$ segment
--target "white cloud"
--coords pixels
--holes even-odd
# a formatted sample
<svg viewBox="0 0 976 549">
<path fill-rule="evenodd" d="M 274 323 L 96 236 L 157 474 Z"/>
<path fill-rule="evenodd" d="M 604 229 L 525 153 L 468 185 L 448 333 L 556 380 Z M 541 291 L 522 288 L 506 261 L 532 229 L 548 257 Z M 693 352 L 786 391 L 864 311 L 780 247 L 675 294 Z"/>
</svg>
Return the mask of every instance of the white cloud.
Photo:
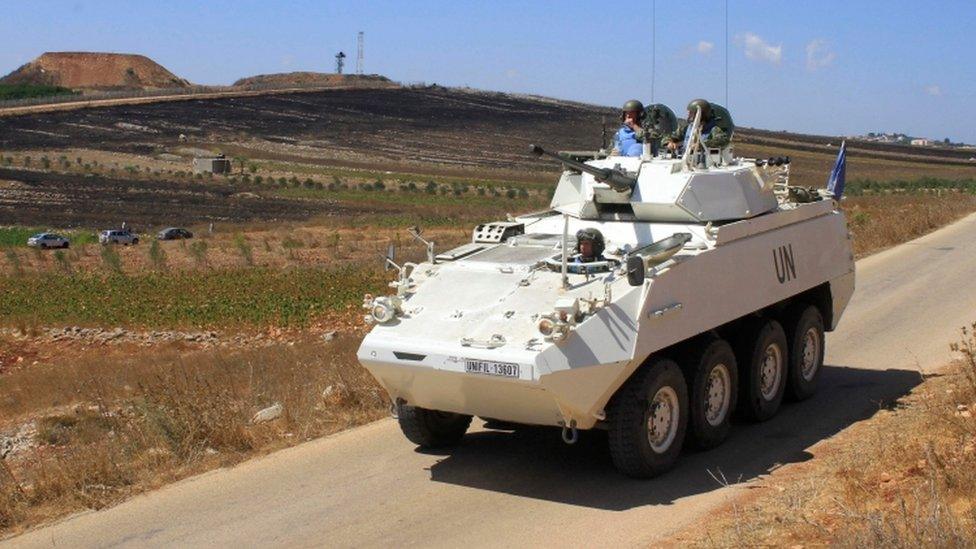
<svg viewBox="0 0 976 549">
<path fill-rule="evenodd" d="M 806 45 L 806 65 L 808 70 L 813 71 L 831 65 L 837 56 L 829 47 L 825 40 L 819 39 L 814 39 Z"/>
<path fill-rule="evenodd" d="M 926 93 L 931 96 L 942 96 L 942 91 L 940 85 L 929 85 L 924 88 Z"/>
<path fill-rule="evenodd" d="M 744 50 L 747 57 L 751 59 L 769 62 L 773 64 L 779 64 L 782 58 L 782 44 L 773 46 L 756 34 L 747 32 L 743 36 Z"/>
<path fill-rule="evenodd" d="M 710 54 L 714 48 L 714 43 L 706 41 L 699 41 L 696 47 L 697 52 L 701 54 L 706 55 Z"/>
</svg>

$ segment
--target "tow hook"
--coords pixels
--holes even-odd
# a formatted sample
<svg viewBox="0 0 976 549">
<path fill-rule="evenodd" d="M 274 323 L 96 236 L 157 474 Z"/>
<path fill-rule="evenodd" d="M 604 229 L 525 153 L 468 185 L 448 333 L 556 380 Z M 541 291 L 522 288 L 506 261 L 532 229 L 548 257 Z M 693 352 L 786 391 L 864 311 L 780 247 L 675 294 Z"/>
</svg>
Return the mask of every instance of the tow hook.
<svg viewBox="0 0 976 549">
<path fill-rule="evenodd" d="M 559 422 L 562 426 L 562 434 L 561 434 L 563 442 L 570 446 L 574 444 L 579 440 L 578 431 L 576 426 L 577 424 L 575 419 L 572 419 L 567 427 L 566 422 Z"/>
</svg>

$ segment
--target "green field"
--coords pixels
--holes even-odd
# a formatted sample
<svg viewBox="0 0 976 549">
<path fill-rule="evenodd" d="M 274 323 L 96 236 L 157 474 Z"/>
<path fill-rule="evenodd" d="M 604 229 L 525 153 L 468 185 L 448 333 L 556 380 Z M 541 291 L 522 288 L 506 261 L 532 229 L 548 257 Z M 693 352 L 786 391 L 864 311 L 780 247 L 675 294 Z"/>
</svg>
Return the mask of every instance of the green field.
<svg viewBox="0 0 976 549">
<path fill-rule="evenodd" d="M 36 234 L 44 232 L 53 232 L 67 238 L 72 246 L 97 243 L 98 241 L 97 235 L 93 232 L 80 230 L 62 231 L 47 230 L 38 228 L 14 226 L 16 227 L 0 227 L 0 248 L 5 247 L 26 247 L 28 238 Z"/>
<path fill-rule="evenodd" d="M 281 270 L 254 268 L 159 273 L 152 272 L 131 276 L 122 275 L 37 273 L 26 276 L 0 276 L 0 317 L 8 324 L 52 325 L 67 324 L 111 326 L 120 325 L 150 328 L 214 328 L 228 326 L 306 326 L 318 316 L 358 305 L 366 292 L 383 292 L 385 283 L 381 271 L 357 267 L 345 267 L 331 270 L 304 268 Z"/>
<path fill-rule="evenodd" d="M 70 89 L 56 86 L 21 84 L 13 85 L 0 85 L 0 101 L 7 100 L 15 100 L 62 95 L 77 95 L 79 93 Z"/>
</svg>

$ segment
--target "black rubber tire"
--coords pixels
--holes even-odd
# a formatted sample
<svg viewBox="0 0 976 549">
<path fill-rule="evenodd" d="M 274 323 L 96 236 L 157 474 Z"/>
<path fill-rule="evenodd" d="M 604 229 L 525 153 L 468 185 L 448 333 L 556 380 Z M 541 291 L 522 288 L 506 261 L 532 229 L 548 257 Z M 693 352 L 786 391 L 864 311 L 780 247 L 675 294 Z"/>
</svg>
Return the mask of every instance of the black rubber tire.
<svg viewBox="0 0 976 549">
<path fill-rule="evenodd" d="M 139 239 L 137 238 L 135 239 L 133 239 L 131 243 L 133 245 L 137 245 L 139 243 Z"/>
<path fill-rule="evenodd" d="M 68 249 L 69 247 L 69 243 L 66 242 L 62 247 L 64 249 Z"/>
<path fill-rule="evenodd" d="M 608 420 L 608 437 L 610 454 L 617 470 L 628 476 L 636 478 L 652 478 L 670 470 L 680 455 L 687 428 L 688 418 L 688 394 L 684 377 L 676 362 L 665 358 L 657 358 L 646 362 L 616 394 L 609 409 Z M 651 401 L 658 391 L 667 386 L 673 390 L 677 398 L 678 419 L 675 433 L 670 445 L 662 452 L 655 451 L 648 438 L 648 416 L 651 411 Z"/>
<path fill-rule="evenodd" d="M 789 310 L 785 320 L 786 333 L 789 346 L 789 375 L 787 385 L 787 395 L 793 400 L 803 400 L 808 398 L 816 392 L 820 375 L 823 365 L 825 348 L 824 323 L 821 313 L 817 307 L 805 304 L 800 304 Z M 804 376 L 803 367 L 805 356 L 805 349 L 808 339 L 803 336 L 813 329 L 817 340 L 815 347 L 814 370 L 812 375 Z"/>
<path fill-rule="evenodd" d="M 407 439 L 423 448 L 442 448 L 456 445 L 465 434 L 472 420 L 472 416 L 427 409 L 398 403 L 397 408 L 399 426 Z"/>
<path fill-rule="evenodd" d="M 759 422 L 772 418 L 778 411 L 784 395 L 788 374 L 788 346 L 785 333 L 780 323 L 772 319 L 758 319 L 745 328 L 736 351 L 737 358 L 740 366 L 740 390 L 739 407 L 745 417 L 751 420 Z M 771 345 L 777 345 L 780 354 L 779 378 L 775 391 L 770 398 L 764 397 L 761 390 L 762 372 L 766 351 Z"/>
<path fill-rule="evenodd" d="M 736 407 L 738 392 L 738 367 L 734 351 L 730 344 L 723 339 L 713 336 L 707 336 L 694 342 L 687 347 L 681 359 L 685 377 L 689 384 L 690 390 L 688 440 L 697 449 L 709 449 L 720 445 L 728 436 L 731 426 L 731 419 Z M 708 398 L 711 387 L 709 383 L 711 372 L 720 365 L 724 365 L 728 377 L 729 403 L 724 415 L 718 423 L 714 425 L 708 421 Z"/>
</svg>

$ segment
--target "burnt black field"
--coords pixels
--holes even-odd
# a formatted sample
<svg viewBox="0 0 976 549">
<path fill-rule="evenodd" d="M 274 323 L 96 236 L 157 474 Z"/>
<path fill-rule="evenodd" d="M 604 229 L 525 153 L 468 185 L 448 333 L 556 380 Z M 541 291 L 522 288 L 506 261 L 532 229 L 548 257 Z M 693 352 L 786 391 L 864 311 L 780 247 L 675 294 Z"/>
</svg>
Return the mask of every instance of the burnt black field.
<svg viewBox="0 0 976 549">
<path fill-rule="evenodd" d="M 317 216 L 344 215 L 361 213 L 365 210 L 342 206 L 326 200 L 302 200 L 250 194 L 240 187 L 218 182 L 194 183 L 171 181 L 150 181 L 87 175 L 64 174 L 0 168 L 0 180 L 5 183 L 0 189 L 0 225 L 39 225 L 57 227 L 117 226 L 123 221 L 145 226 L 188 225 L 204 222 L 277 221 L 302 220 Z"/>
<path fill-rule="evenodd" d="M 192 144 L 249 143 L 273 159 L 275 155 L 342 160 L 368 164 L 375 169 L 402 169 L 404 164 L 429 165 L 460 169 L 552 172 L 554 167 L 529 155 L 528 144 L 539 143 L 562 149 L 596 149 L 600 147 L 602 120 L 606 116 L 610 125 L 616 124 L 611 110 L 593 106 L 495 93 L 458 91 L 438 88 L 346 90 L 184 101 L 88 109 L 0 118 L 0 150 L 83 148 L 151 155 L 178 146 L 180 133 Z"/>
</svg>

